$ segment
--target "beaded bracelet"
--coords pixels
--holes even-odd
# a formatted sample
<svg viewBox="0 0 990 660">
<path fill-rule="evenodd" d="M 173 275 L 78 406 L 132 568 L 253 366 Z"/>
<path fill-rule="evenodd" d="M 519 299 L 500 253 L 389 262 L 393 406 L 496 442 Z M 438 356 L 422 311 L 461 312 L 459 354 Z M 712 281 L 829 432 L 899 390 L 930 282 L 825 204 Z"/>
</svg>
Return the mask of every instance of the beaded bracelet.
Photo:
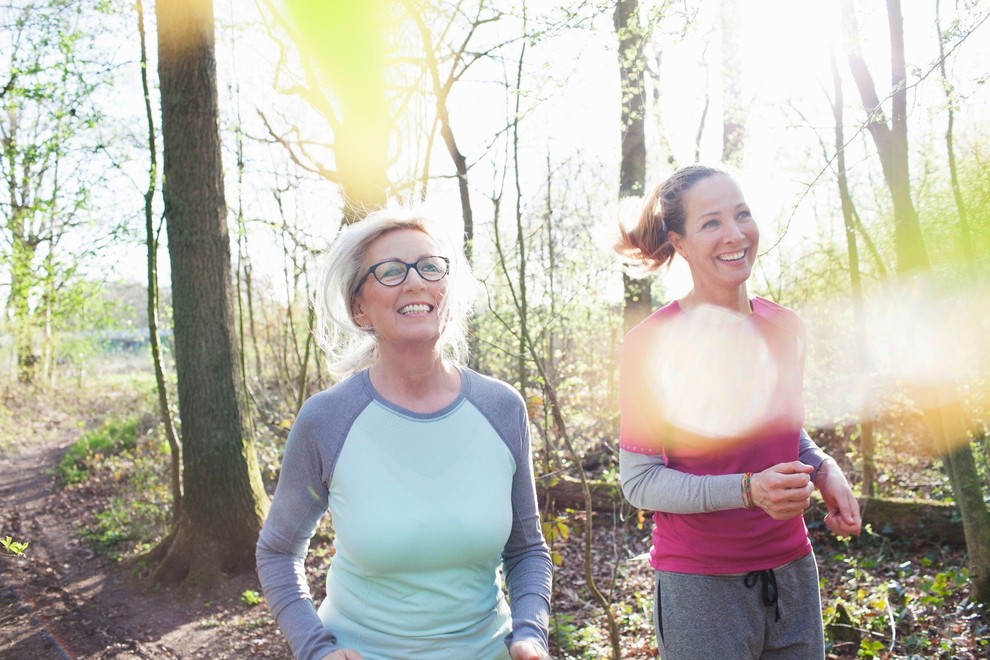
<svg viewBox="0 0 990 660">
<path fill-rule="evenodd" d="M 751 484 L 752 472 L 746 472 L 742 478 L 743 503 L 746 508 L 755 508 L 756 505 L 751 490 Z"/>
</svg>

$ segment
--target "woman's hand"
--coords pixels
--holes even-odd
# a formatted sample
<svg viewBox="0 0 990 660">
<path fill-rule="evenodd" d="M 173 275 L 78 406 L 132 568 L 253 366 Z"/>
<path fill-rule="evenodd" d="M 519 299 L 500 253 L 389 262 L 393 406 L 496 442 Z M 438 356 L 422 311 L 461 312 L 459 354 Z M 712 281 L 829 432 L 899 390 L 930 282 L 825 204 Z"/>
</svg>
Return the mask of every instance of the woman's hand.
<svg viewBox="0 0 990 660">
<path fill-rule="evenodd" d="M 801 515 L 810 505 L 810 498 L 815 486 L 809 481 L 813 467 L 797 461 L 792 461 L 775 465 L 751 477 L 750 486 L 753 502 L 776 520 L 787 520 Z"/>
<path fill-rule="evenodd" d="M 834 459 L 828 458 L 819 465 L 815 483 L 828 510 L 824 520 L 828 529 L 838 536 L 858 535 L 861 531 L 862 523 L 859 505 L 843 473 Z"/>
<path fill-rule="evenodd" d="M 521 640 L 512 643 L 509 649 L 510 656 L 512 660 L 550 660 L 550 655 L 537 644 L 531 640 Z"/>
<path fill-rule="evenodd" d="M 351 649 L 338 649 L 324 656 L 321 660 L 363 660 L 363 656 L 358 651 Z"/>
</svg>

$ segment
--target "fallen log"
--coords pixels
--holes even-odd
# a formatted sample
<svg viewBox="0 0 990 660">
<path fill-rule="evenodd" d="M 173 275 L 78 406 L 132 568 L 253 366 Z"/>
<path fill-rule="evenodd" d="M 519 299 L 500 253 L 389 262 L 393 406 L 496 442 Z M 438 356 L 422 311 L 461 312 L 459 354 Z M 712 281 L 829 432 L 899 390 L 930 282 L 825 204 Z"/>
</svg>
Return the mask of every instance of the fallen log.
<svg viewBox="0 0 990 660">
<path fill-rule="evenodd" d="M 910 536 L 961 547 L 966 544 L 961 517 L 957 505 L 947 502 L 901 498 L 872 497 L 859 499 L 864 526 L 870 525 L 874 533 L 884 536 Z M 825 511 L 820 510 L 816 518 L 820 521 Z"/>
<path fill-rule="evenodd" d="M 537 480 L 537 488 L 538 502 L 544 507 L 556 512 L 561 512 L 571 509 L 584 511 L 586 507 L 583 491 L 579 480 L 568 476 L 557 476 L 550 478 L 541 478 Z M 620 486 L 616 483 L 610 483 L 603 480 L 589 480 L 588 484 L 592 495 L 593 511 L 600 513 L 613 513 L 621 507 L 630 508 L 629 504 L 623 499 Z"/>
<path fill-rule="evenodd" d="M 899 498 L 872 497 L 859 499 L 864 526 L 870 525 L 874 534 L 895 537 L 913 537 L 956 546 L 965 545 L 965 539 L 959 511 L 955 504 L 945 502 Z M 570 509 L 582 511 L 586 508 L 580 481 L 571 477 L 559 476 L 551 479 L 538 479 L 537 484 L 539 503 L 551 511 L 560 512 Z M 623 499 L 619 485 L 596 479 L 588 482 L 592 498 L 593 509 L 596 513 L 613 514 L 624 508 L 629 512 L 632 507 Z M 806 514 L 806 520 L 809 525 L 821 524 L 825 511 L 821 500 L 816 500 Z"/>
</svg>

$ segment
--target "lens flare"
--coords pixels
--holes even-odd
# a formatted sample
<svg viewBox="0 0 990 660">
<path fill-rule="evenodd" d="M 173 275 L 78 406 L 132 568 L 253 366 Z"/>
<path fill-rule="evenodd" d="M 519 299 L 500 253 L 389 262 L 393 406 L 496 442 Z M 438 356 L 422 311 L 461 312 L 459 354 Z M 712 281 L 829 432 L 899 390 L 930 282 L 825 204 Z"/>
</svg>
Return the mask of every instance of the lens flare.
<svg viewBox="0 0 990 660">
<path fill-rule="evenodd" d="M 675 445 L 682 450 L 711 451 L 719 446 L 744 439 L 773 421 L 786 417 L 775 394 L 781 384 L 780 371 L 773 351 L 755 323 L 746 317 L 717 307 L 699 305 L 641 333 L 625 357 L 636 382 L 642 382 L 642 390 L 623 393 L 632 417 L 638 417 L 639 432 L 632 431 L 643 443 L 663 441 L 667 449 Z"/>
<path fill-rule="evenodd" d="M 986 310 L 990 292 L 985 284 L 944 284 L 929 276 L 890 283 L 866 296 L 859 316 L 849 298 L 835 298 L 802 306 L 800 313 L 808 329 L 809 347 L 806 376 L 807 425 L 833 428 L 837 423 L 853 424 L 868 420 L 889 420 L 911 416 L 924 422 L 934 441 L 948 443 L 948 447 L 969 440 L 970 419 L 985 417 L 990 402 L 990 324 Z"/>
</svg>

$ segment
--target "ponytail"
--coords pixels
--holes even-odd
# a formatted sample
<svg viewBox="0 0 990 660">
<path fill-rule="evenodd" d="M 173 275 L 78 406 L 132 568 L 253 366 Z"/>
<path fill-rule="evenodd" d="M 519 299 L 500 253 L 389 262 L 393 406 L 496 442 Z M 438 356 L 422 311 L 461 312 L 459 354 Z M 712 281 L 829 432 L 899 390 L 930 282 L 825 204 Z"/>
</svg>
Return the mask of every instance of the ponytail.
<svg viewBox="0 0 990 660">
<path fill-rule="evenodd" d="M 702 179 L 719 174 L 727 174 L 723 170 L 703 165 L 690 165 L 677 170 L 668 178 L 656 184 L 646 196 L 636 225 L 629 230 L 620 223 L 620 236 L 613 248 L 636 275 L 643 276 L 669 265 L 676 251 L 668 236 L 671 231 L 683 237 L 685 220 L 684 194 Z"/>
</svg>

